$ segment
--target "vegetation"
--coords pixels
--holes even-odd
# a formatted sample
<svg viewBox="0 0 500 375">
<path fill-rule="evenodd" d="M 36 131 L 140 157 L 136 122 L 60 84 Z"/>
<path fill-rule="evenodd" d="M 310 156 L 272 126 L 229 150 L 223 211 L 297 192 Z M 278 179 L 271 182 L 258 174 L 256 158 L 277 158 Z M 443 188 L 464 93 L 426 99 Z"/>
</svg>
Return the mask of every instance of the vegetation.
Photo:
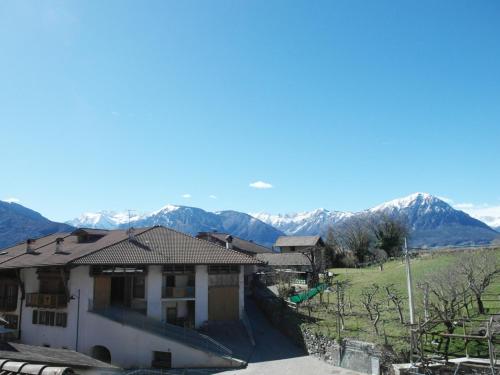
<svg viewBox="0 0 500 375">
<path fill-rule="evenodd" d="M 407 300 L 405 265 L 401 259 L 387 261 L 383 272 L 375 265 L 365 268 L 335 268 L 330 270 L 335 274 L 332 291 L 322 296 L 322 303 L 318 297 L 299 309 L 299 312 L 315 319 L 305 323 L 312 330 L 334 338 L 338 336 L 363 340 L 391 346 L 396 352 L 409 354 L 409 330 L 406 324 L 409 315 Z M 417 319 L 422 322 L 427 318 L 435 323 L 425 345 L 445 355 L 463 355 L 465 345 L 462 340 L 442 339 L 440 332 L 457 333 L 463 332 L 463 327 L 456 322 L 464 318 L 485 318 L 484 313 L 493 312 L 500 312 L 500 282 L 496 282 L 497 271 L 500 260 L 500 248 L 475 251 L 433 252 L 422 254 L 412 260 L 412 269 Z M 473 342 L 468 344 L 469 353 L 476 355 L 487 355 L 487 350 L 481 342 Z M 335 282 L 342 282 L 342 303 L 338 303 Z M 337 312 L 341 307 L 343 311 L 339 320 Z"/>
<path fill-rule="evenodd" d="M 353 219 L 336 228 L 330 228 L 327 235 L 326 244 L 327 258 L 332 266 L 338 266 L 353 267 L 368 263 L 376 263 L 383 272 L 383 266 L 387 259 L 400 256 L 405 239 L 408 234 L 408 228 L 406 224 L 394 218 L 384 215 L 368 218 L 359 218 Z"/>
</svg>

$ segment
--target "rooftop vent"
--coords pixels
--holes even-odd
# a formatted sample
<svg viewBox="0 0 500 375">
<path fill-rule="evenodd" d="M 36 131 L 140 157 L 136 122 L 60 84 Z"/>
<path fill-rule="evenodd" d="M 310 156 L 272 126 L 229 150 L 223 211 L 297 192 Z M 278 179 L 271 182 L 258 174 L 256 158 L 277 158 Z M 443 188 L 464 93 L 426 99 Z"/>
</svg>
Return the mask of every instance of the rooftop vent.
<svg viewBox="0 0 500 375">
<path fill-rule="evenodd" d="M 232 249 L 233 245 L 232 246 L 233 237 L 230 235 L 229 235 L 225 237 L 226 244 L 226 248 L 228 249 Z"/>
<path fill-rule="evenodd" d="M 33 245 L 35 243 L 35 239 L 28 238 L 26 241 L 26 252 L 28 253 L 32 253 L 34 252 Z"/>
<path fill-rule="evenodd" d="M 63 246 L 64 238 L 60 237 L 56 238 L 56 248 L 55 253 L 63 253 Z"/>
</svg>

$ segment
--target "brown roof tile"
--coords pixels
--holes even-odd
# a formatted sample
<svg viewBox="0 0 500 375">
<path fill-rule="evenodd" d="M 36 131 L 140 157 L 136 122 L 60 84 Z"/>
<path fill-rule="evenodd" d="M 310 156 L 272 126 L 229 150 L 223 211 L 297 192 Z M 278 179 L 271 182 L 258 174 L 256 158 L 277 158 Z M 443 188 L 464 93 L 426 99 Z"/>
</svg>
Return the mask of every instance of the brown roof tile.
<svg viewBox="0 0 500 375">
<path fill-rule="evenodd" d="M 130 241 L 126 230 L 116 230 L 106 231 L 104 236 L 94 242 L 84 243 L 79 243 L 77 235 L 70 233 L 60 233 L 44 237 L 36 241 L 33 246 L 34 253 L 26 253 L 26 243 L 2 250 L 7 253 L 0 256 L 0 269 L 38 267 L 71 264 L 177 264 L 181 263 L 192 264 L 256 264 L 261 262 L 249 256 L 234 250 L 228 250 L 216 244 L 195 238 L 186 234 L 167 228 L 158 226 L 133 230 L 134 236 Z M 55 253 L 56 246 L 55 241 L 57 237 L 64 237 L 62 254 Z"/>
</svg>

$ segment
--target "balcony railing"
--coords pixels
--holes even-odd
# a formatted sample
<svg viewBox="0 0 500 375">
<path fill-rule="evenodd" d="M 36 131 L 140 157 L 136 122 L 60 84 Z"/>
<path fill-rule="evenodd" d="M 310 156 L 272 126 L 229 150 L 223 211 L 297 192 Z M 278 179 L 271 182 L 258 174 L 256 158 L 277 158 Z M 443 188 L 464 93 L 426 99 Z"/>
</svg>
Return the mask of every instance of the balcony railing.
<svg viewBox="0 0 500 375">
<path fill-rule="evenodd" d="M 53 308 L 62 308 L 67 306 L 67 299 L 66 295 L 62 294 L 33 293 L 26 293 L 26 307 Z"/>
<path fill-rule="evenodd" d="M 162 298 L 194 298 L 195 296 L 195 287 L 163 287 L 162 290 Z"/>
</svg>

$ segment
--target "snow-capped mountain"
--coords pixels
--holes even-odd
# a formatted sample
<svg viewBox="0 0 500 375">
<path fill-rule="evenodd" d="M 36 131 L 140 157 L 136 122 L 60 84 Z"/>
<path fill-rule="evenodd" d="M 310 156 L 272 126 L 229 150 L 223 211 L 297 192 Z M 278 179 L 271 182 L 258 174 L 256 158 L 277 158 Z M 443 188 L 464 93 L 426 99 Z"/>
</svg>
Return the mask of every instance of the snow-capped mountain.
<svg viewBox="0 0 500 375">
<path fill-rule="evenodd" d="M 86 213 L 75 219 L 69 221 L 66 223 L 76 227 L 98 228 L 107 229 L 126 228 L 130 225 L 136 227 L 146 227 L 156 225 L 162 225 L 193 235 L 203 231 L 217 231 L 230 233 L 238 237 L 254 241 L 265 246 L 272 246 L 278 236 L 284 233 L 247 214 L 235 211 L 209 212 L 199 208 L 184 206 L 166 205 L 158 210 L 148 213 L 131 216 L 126 212 L 103 211 L 96 213 Z"/>
<path fill-rule="evenodd" d="M 407 223 L 410 229 L 410 242 L 412 246 L 438 246 L 476 244 L 488 243 L 498 237 L 498 233 L 493 230 L 487 225 L 462 211 L 455 209 L 447 203 L 436 197 L 426 193 L 415 193 L 408 196 L 383 203 L 367 210 L 355 213 L 350 212 L 330 211 L 322 209 L 295 214 L 277 215 L 272 215 L 264 213 L 257 213 L 252 215 L 290 235 L 311 235 L 320 234 L 324 235 L 329 227 L 348 225 L 350 220 L 358 219 L 375 220 L 382 215 L 390 216 Z"/>
<path fill-rule="evenodd" d="M 410 238 L 413 246 L 435 246 L 452 245 L 483 244 L 488 243 L 498 237 L 498 233 L 484 223 L 459 210 L 454 209 L 451 205 L 436 197 L 426 193 L 416 193 L 406 197 L 387 202 L 368 210 L 368 214 L 382 214 L 406 221 L 410 229 Z"/>
<path fill-rule="evenodd" d="M 313 235 L 326 232 L 329 226 L 334 225 L 345 219 L 352 217 L 354 213 L 338 211 L 331 211 L 321 208 L 308 212 L 304 212 L 288 214 L 282 214 L 274 215 L 266 213 L 255 213 L 251 215 L 289 235 Z"/>
<path fill-rule="evenodd" d="M 130 218 L 130 225 L 137 227 L 164 225 L 194 235 L 201 231 L 221 231 L 268 246 L 272 245 L 278 236 L 283 234 L 294 235 L 325 235 L 330 226 L 337 227 L 349 224 L 350 220 L 361 219 L 376 220 L 382 215 L 394 217 L 407 223 L 410 229 L 410 242 L 412 246 L 439 246 L 489 243 L 500 235 L 482 222 L 451 206 L 439 198 L 426 193 L 416 193 L 405 197 L 389 201 L 363 211 L 354 213 L 319 209 L 308 212 L 275 215 L 264 213 L 247 214 L 235 211 L 209 212 L 199 208 L 183 206 L 167 205 L 153 212 L 135 215 Z M 128 212 L 118 212 L 102 211 L 97 213 L 88 213 L 68 222 L 72 226 L 110 229 L 117 228 L 126 228 L 129 224 Z"/>
<path fill-rule="evenodd" d="M 116 228 L 122 224 L 128 223 L 129 219 L 129 216 L 127 212 L 101 211 L 102 212 L 92 213 L 90 212 L 84 213 L 77 218 L 66 222 L 68 224 L 75 227 L 95 228 L 106 229 L 112 229 Z"/>
</svg>

